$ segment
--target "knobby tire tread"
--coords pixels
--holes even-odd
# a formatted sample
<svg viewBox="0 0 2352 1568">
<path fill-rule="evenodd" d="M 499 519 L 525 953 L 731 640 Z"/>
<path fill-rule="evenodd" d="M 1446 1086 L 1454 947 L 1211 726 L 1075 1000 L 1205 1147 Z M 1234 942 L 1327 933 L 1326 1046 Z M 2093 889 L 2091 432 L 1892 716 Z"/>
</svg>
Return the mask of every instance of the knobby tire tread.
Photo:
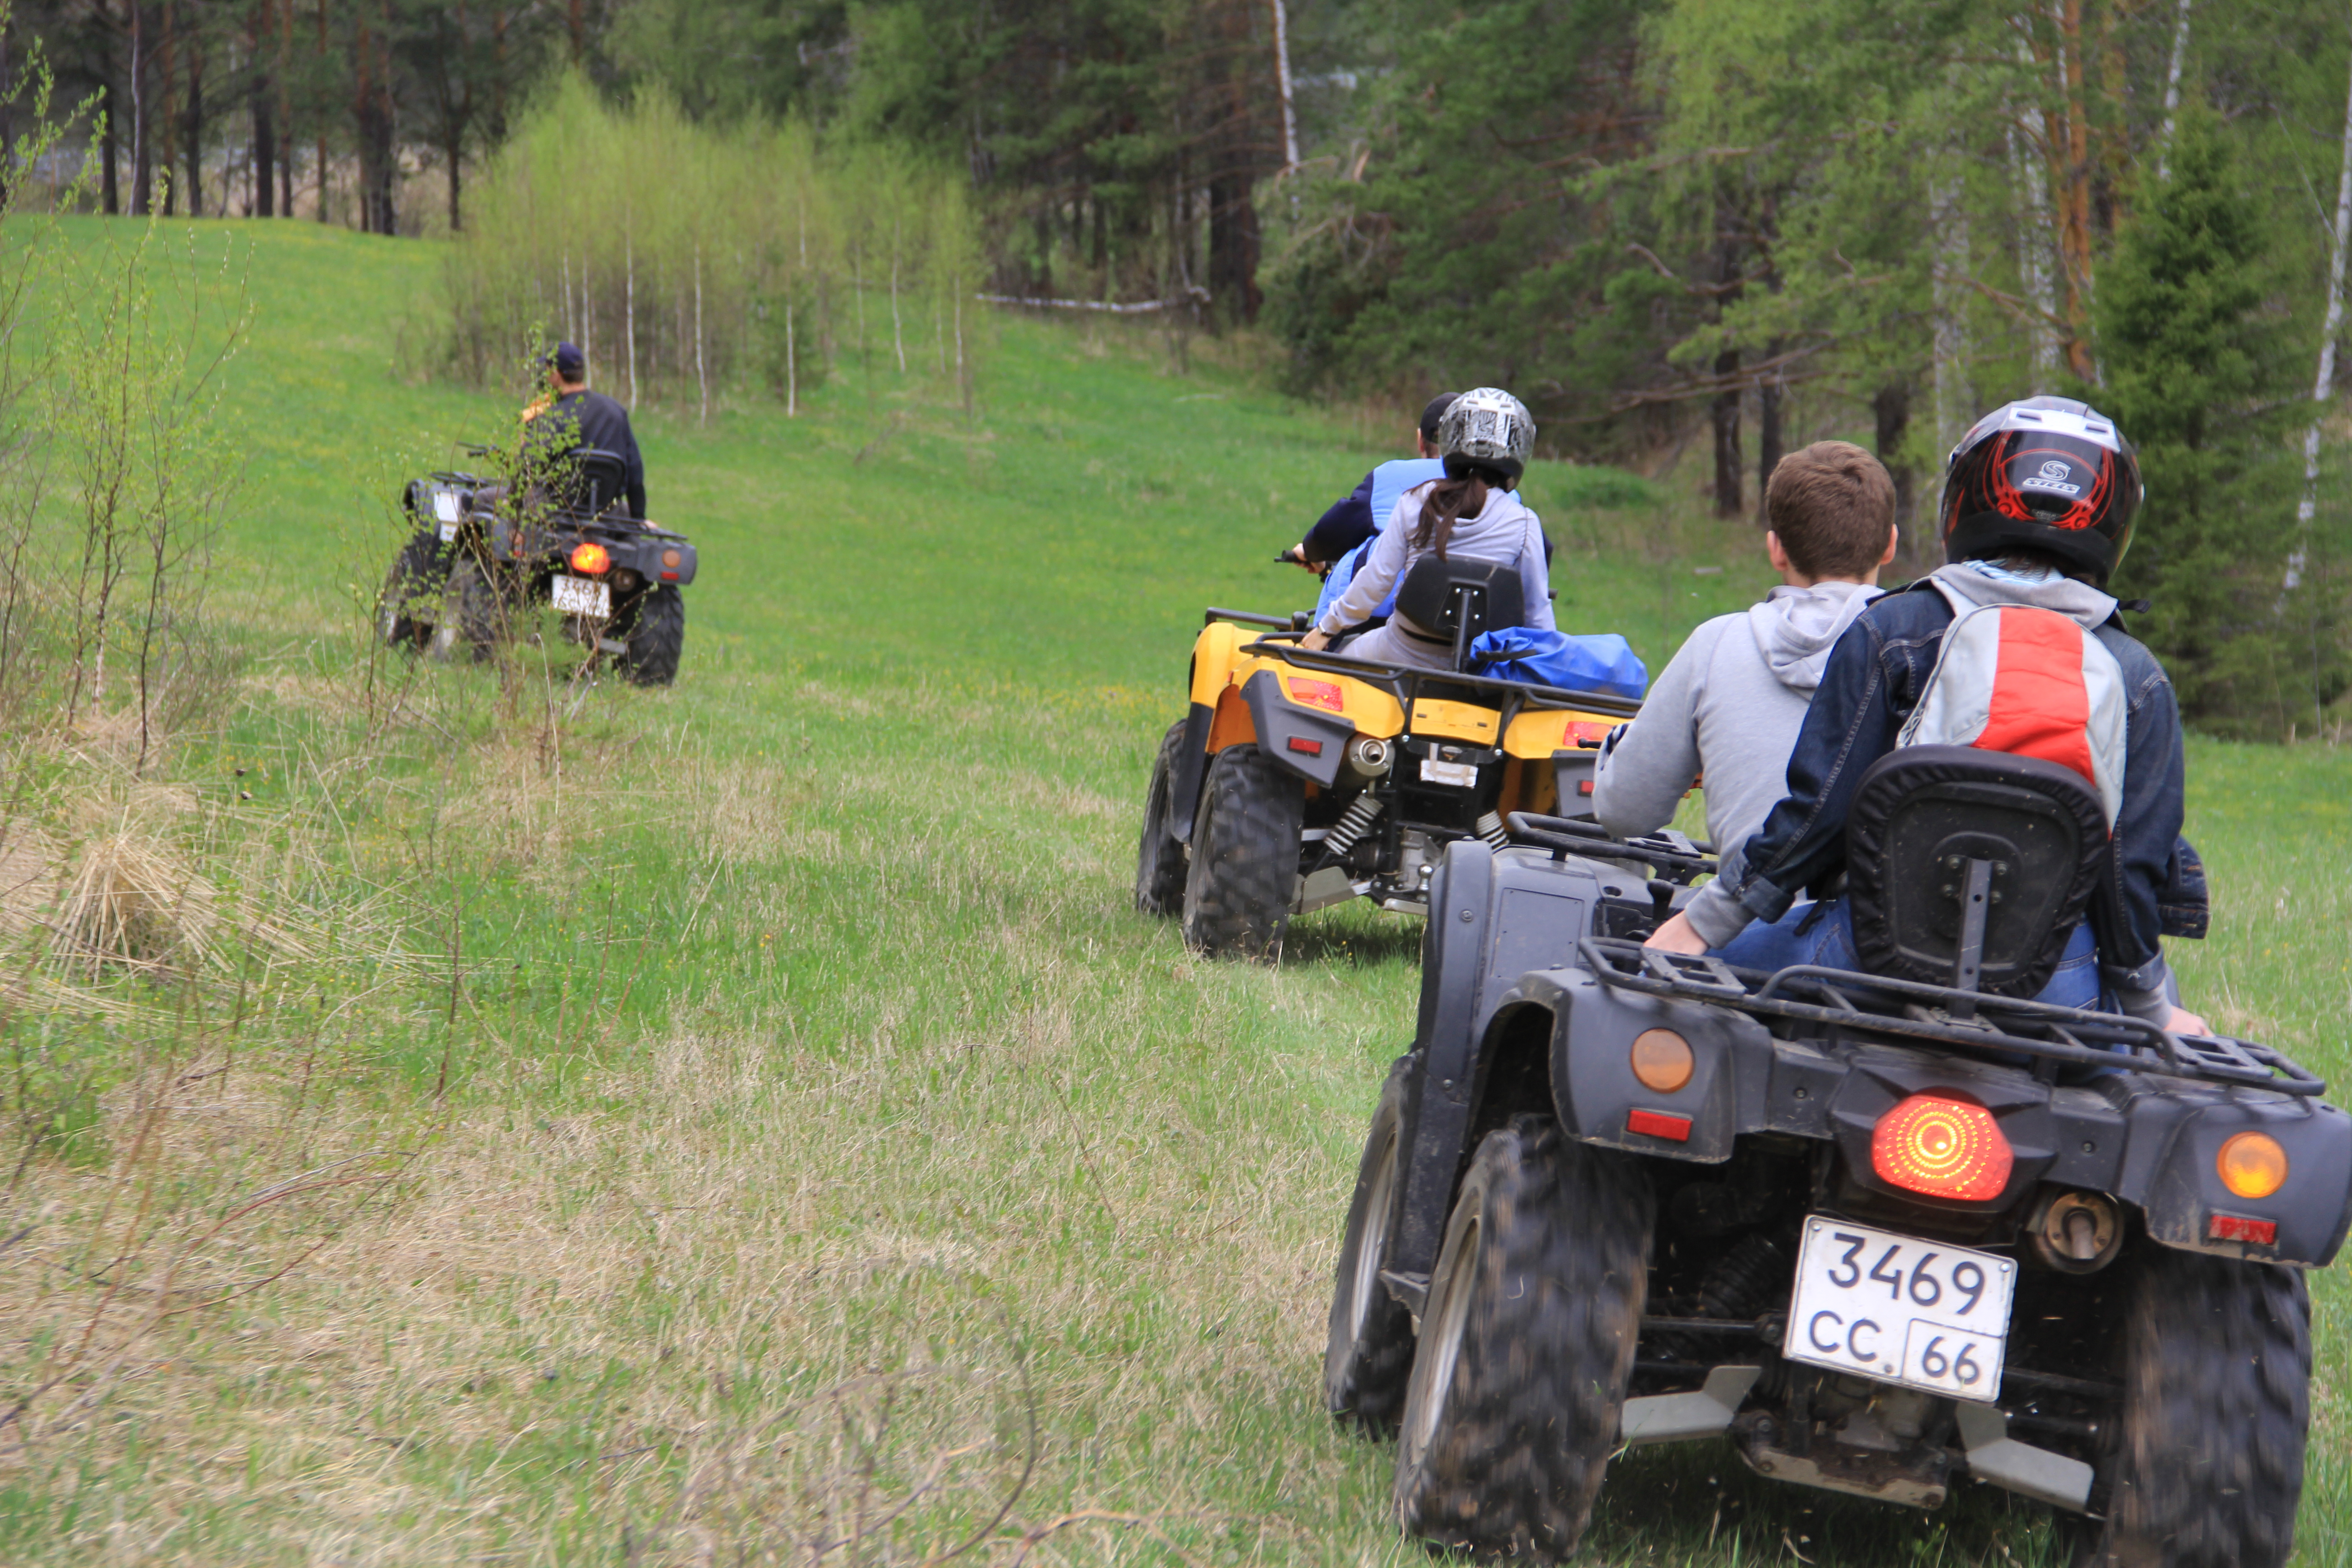
<svg viewBox="0 0 2352 1568">
<path fill-rule="evenodd" d="M 1415 1332 L 1409 1310 L 1376 1283 L 1361 1331 L 1350 1332 L 1357 1263 L 1372 1216 L 1367 1212 L 1385 1145 L 1393 1142 L 1394 1182 L 1389 1200 L 1392 1211 L 1401 1194 L 1406 1152 L 1402 1146 L 1404 1104 L 1410 1083 L 1411 1058 L 1394 1062 L 1384 1083 L 1361 1159 L 1336 1270 L 1333 1302 L 1328 1324 L 1325 1371 L 1325 1406 L 1335 1418 L 1370 1436 L 1393 1435 L 1402 1410 L 1414 1352 Z"/>
<path fill-rule="evenodd" d="M 1454 1550 L 1556 1561 L 1573 1553 L 1587 1527 L 1620 1426 L 1645 1297 L 1655 1202 L 1647 1173 L 1633 1157 L 1566 1141 L 1549 1119 L 1523 1115 L 1483 1140 L 1457 1204 L 1484 1205 L 1474 1292 L 1451 1391 L 1427 1447 L 1415 1457 L 1402 1449 L 1394 1492 L 1400 1523 L 1412 1534 Z M 1440 1306 L 1434 1288 L 1423 1317 L 1423 1354 Z M 1441 1258 L 1434 1281 L 1447 1279 L 1451 1258 Z"/>
<path fill-rule="evenodd" d="M 2138 1262 L 2126 1328 L 2125 1391 L 2104 1533 L 2077 1562 L 2106 1568 L 2277 1568 L 2290 1558 L 2302 1483 L 2309 1411 L 2310 1307 L 2305 1280 L 2297 1270 L 2147 1246 Z"/>
<path fill-rule="evenodd" d="M 1135 894 L 1136 907 L 1143 913 L 1161 917 L 1180 914 L 1183 904 L 1187 868 L 1183 846 L 1177 842 L 1171 826 L 1174 780 L 1181 761 L 1186 722 L 1180 719 L 1169 728 L 1156 753 L 1139 838 Z"/>
<path fill-rule="evenodd" d="M 508 631 L 509 610 L 487 567 L 469 552 L 460 555 L 444 587 L 440 624 L 436 626 L 435 643 L 449 657 L 456 658 L 461 649 L 472 661 L 485 660 Z"/>
<path fill-rule="evenodd" d="M 1302 782 L 1250 743 L 1228 747 L 1211 760 L 1194 833 L 1183 905 L 1184 938 L 1204 953 L 1271 961 L 1276 955 L 1286 927 L 1297 878 L 1304 811 Z"/>
<path fill-rule="evenodd" d="M 623 638 L 628 651 L 620 661 L 622 670 L 631 681 L 643 686 L 666 686 L 674 683 L 681 660 L 687 617 L 682 595 L 673 585 L 658 584 L 645 591 L 636 603 L 629 630 Z"/>
<path fill-rule="evenodd" d="M 427 531 L 412 538 L 402 547 L 388 573 L 379 601 L 377 625 L 381 639 L 389 647 L 417 648 L 429 632 L 431 624 L 409 613 L 419 602 L 436 597 L 446 576 L 437 535 Z"/>
</svg>

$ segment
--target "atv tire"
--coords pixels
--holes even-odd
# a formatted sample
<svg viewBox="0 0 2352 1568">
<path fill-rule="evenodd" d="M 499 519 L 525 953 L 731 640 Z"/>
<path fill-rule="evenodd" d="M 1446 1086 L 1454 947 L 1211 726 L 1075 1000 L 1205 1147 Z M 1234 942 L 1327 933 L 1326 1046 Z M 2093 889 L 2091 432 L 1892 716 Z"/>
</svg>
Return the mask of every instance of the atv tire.
<svg viewBox="0 0 2352 1568">
<path fill-rule="evenodd" d="M 1558 1561 L 1573 1552 L 1586 1529 L 1609 1456 L 1616 1444 L 1644 1304 L 1655 1201 L 1646 1173 L 1633 1157 L 1566 1141 L 1549 1119 L 1523 1115 L 1484 1139 L 1461 1186 L 1431 1287 L 1403 1413 L 1393 1495 L 1400 1524 L 1411 1534 L 1452 1549 Z"/>
<path fill-rule="evenodd" d="M 1210 763 L 1194 829 L 1182 906 L 1183 934 L 1188 943 L 1204 953 L 1270 960 L 1278 952 L 1295 893 L 1304 812 L 1303 783 L 1252 744 L 1239 744 L 1219 752 Z"/>
<path fill-rule="evenodd" d="M 1363 1152 L 1337 1267 L 1324 1371 L 1325 1402 L 1331 1415 L 1370 1436 L 1388 1436 L 1395 1431 L 1413 1360 L 1414 1331 L 1409 1311 L 1394 1299 L 1378 1276 L 1388 1261 L 1402 1161 L 1402 1127 L 1411 1058 L 1394 1063 L 1381 1091 Z"/>
<path fill-rule="evenodd" d="M 617 661 L 620 669 L 632 682 L 643 686 L 666 686 L 674 683 L 681 658 L 685 635 L 686 616 L 682 595 L 675 586 L 658 584 L 645 591 L 636 603 L 628 628 L 619 634 L 627 650 Z"/>
<path fill-rule="evenodd" d="M 433 657 L 446 660 L 463 656 L 475 663 L 486 659 L 509 630 L 509 608 L 485 564 L 469 552 L 462 555 L 450 573 L 442 593 L 440 616 L 425 645 Z"/>
<path fill-rule="evenodd" d="M 2104 1532 L 2089 1532 L 2077 1563 L 2108 1568 L 2276 1568 L 2289 1559 L 2303 1479 L 2311 1362 L 2309 1299 L 2301 1272 L 2148 1246 L 2138 1262 L 2125 1327 L 2122 1414 L 2110 1453 Z"/>
<path fill-rule="evenodd" d="M 386 646 L 417 650 L 430 638 L 435 621 L 416 613 L 420 609 L 429 610 L 448 574 L 443 547 L 435 531 L 420 531 L 402 547 L 388 573 L 379 598 L 377 623 L 380 637 Z"/>
<path fill-rule="evenodd" d="M 1187 871 L 1184 846 L 1177 840 L 1171 827 L 1175 775 L 1181 759 L 1186 721 L 1179 719 L 1166 732 L 1156 756 L 1150 778 L 1139 842 L 1135 892 L 1136 908 L 1145 914 L 1162 917 L 1180 913 L 1183 903 Z"/>
</svg>

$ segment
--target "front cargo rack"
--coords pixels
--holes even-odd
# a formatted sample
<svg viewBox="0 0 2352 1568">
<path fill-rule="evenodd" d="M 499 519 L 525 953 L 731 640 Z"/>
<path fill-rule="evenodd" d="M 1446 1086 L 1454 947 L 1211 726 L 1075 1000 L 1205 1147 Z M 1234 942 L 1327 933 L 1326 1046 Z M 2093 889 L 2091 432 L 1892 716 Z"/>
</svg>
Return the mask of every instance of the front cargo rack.
<svg viewBox="0 0 2352 1568">
<path fill-rule="evenodd" d="M 1579 944 L 1585 966 L 1604 986 L 1825 1026 L 1834 1035 L 1856 1039 L 1923 1041 L 1978 1055 L 2029 1058 L 2045 1078 L 2063 1066 L 2127 1070 L 2186 1079 L 2262 1089 L 2307 1099 L 2324 1094 L 2326 1084 L 2281 1051 L 2255 1042 L 2223 1037 L 2182 1037 L 2137 1018 L 1815 965 L 1791 965 L 1771 973 L 1734 966 L 1712 956 L 1674 953 L 1621 938 L 1586 936 Z"/>
</svg>

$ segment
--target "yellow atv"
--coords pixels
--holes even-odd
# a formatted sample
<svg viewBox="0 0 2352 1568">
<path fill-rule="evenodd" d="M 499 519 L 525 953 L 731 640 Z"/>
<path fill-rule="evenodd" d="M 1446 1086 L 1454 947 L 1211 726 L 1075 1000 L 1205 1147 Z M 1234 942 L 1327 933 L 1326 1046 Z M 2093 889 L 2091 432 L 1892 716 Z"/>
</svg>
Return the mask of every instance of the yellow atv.
<svg viewBox="0 0 2352 1568">
<path fill-rule="evenodd" d="M 1632 699 L 1542 687 L 1467 673 L 1465 646 L 1484 617 L 1466 603 L 1444 631 L 1456 637 L 1456 670 L 1432 672 L 1298 647 L 1307 622 L 1210 608 L 1192 652 L 1189 713 L 1167 730 L 1152 772 L 1139 852 L 1135 902 L 1147 914 L 1181 915 L 1186 942 L 1205 952 L 1265 957 L 1279 944 L 1291 916 L 1364 897 L 1391 910 L 1426 914 L 1429 884 L 1452 840 L 1475 835 L 1502 846 L 1510 812 L 1589 817 L 1593 763 L 1606 731 L 1639 710 Z"/>
</svg>

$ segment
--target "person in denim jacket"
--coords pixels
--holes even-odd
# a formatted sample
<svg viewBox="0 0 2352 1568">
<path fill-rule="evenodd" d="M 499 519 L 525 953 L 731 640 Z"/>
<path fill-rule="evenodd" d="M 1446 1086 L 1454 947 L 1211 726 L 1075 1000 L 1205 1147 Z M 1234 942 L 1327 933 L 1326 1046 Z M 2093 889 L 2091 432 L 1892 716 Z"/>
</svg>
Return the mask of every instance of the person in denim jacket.
<svg viewBox="0 0 2352 1568">
<path fill-rule="evenodd" d="M 1873 602 L 1834 647 L 1789 761 L 1786 795 L 1743 846 L 1727 847 L 1721 875 L 1649 939 L 1649 945 L 1683 952 L 1715 952 L 1730 963 L 1768 969 L 1796 962 L 1859 968 L 1842 899 L 1793 909 L 1803 891 L 1832 889 L 1843 868 L 1844 820 L 1864 771 L 1890 750 L 1923 692 L 1958 602 L 2032 605 L 2068 616 L 2099 639 L 2121 666 L 2127 695 L 2125 773 L 2103 887 L 2041 1000 L 2122 1011 L 2179 1033 L 2207 1034 L 2204 1020 L 2179 1006 L 2161 950 L 2162 904 L 2183 820 L 2185 764 L 2178 702 L 2156 657 L 2126 632 L 2105 584 L 2126 549 L 2143 490 L 2132 447 L 2110 422 L 2080 402 L 2039 396 L 2006 405 L 1979 420 L 1952 453 L 1940 513 L 1948 563 L 1921 582 Z"/>
</svg>

